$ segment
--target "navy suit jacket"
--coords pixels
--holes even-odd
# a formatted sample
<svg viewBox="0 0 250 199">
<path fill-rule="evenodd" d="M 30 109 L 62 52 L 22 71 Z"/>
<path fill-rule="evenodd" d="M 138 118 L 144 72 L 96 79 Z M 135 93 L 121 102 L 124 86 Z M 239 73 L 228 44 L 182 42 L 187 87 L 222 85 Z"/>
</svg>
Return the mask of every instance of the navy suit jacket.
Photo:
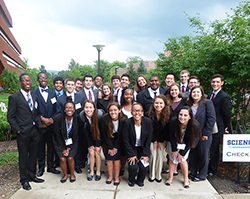
<svg viewBox="0 0 250 199">
<path fill-rule="evenodd" d="M 32 94 L 36 95 L 38 99 L 38 108 L 41 114 L 41 116 L 46 117 L 44 118 L 49 118 L 53 117 L 56 113 L 56 97 L 55 92 L 49 89 L 48 90 L 48 98 L 46 103 L 45 101 L 38 88 L 37 90 L 32 91 Z"/>
<path fill-rule="evenodd" d="M 137 102 L 141 103 L 143 107 L 144 113 L 148 114 L 147 113 L 149 110 L 153 102 L 153 97 L 152 99 L 149 93 L 148 89 L 144 89 L 144 90 L 138 93 L 137 98 Z M 160 94 L 165 94 L 167 90 L 167 88 L 165 87 L 159 87 L 159 90 Z"/>
<path fill-rule="evenodd" d="M 216 120 L 218 128 L 218 133 L 214 134 L 213 133 L 213 137 L 222 137 L 225 131 L 225 128 L 228 127 L 228 130 L 231 134 L 231 125 L 232 109 L 232 105 L 231 100 L 229 95 L 222 90 L 220 90 L 220 91 L 216 96 L 213 101 L 214 106 L 215 108 L 216 116 Z M 209 100 L 211 98 L 212 92 L 208 95 Z"/>
<path fill-rule="evenodd" d="M 207 136 L 213 135 L 212 134 L 212 130 L 214 126 L 216 119 L 215 110 L 213 104 L 211 100 L 205 100 L 203 101 L 202 101 L 197 110 L 196 114 L 194 118 L 198 121 L 202 130 L 202 135 Z"/>
<path fill-rule="evenodd" d="M 82 91 L 77 92 L 78 97 L 79 96 L 81 102 L 82 100 L 82 105 L 84 101 L 88 99 L 88 97 L 87 97 L 84 89 L 80 90 Z M 98 94 L 98 92 L 96 90 L 92 89 L 94 96 L 94 103 L 97 104 Z"/>
<path fill-rule="evenodd" d="M 34 125 L 35 125 L 40 129 L 42 126 L 41 120 L 41 116 L 38 109 L 38 100 L 36 96 L 31 93 L 31 95 L 33 102 L 33 110 L 31 111 L 27 101 L 21 92 L 22 91 L 18 91 L 18 92 L 10 96 L 9 97 L 8 109 L 7 116 L 8 121 L 11 127 L 11 129 L 13 133 L 17 133 L 19 131 L 23 134 L 28 134 Z"/>
<path fill-rule="evenodd" d="M 125 120 L 123 128 L 123 136 L 124 146 L 125 146 L 128 157 L 133 157 L 137 155 L 135 143 L 136 143 L 136 137 L 135 126 L 133 118 L 132 118 Z M 143 116 L 142 118 L 141 125 L 141 138 L 142 156 L 146 156 L 149 157 L 150 155 L 150 144 L 152 139 L 153 129 L 152 123 L 150 119 L 146 117 Z"/>
</svg>

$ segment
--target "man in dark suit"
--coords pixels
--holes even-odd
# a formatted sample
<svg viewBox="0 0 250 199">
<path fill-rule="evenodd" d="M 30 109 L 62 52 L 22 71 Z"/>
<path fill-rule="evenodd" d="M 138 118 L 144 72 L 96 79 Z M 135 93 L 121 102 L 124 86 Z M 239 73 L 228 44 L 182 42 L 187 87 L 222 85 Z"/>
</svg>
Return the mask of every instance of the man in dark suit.
<svg viewBox="0 0 250 199">
<path fill-rule="evenodd" d="M 98 97 L 98 93 L 97 91 L 93 89 L 93 76 L 91 75 L 85 75 L 83 79 L 84 88 L 76 94 L 80 100 L 81 104 L 83 104 L 85 100 L 90 99 L 88 100 L 92 100 L 96 105 Z M 87 145 L 86 140 L 82 132 L 82 130 L 79 130 L 78 140 L 78 144 L 77 153 L 75 157 L 75 171 L 78 173 L 82 173 L 81 167 L 82 168 L 84 168 L 85 167 L 85 163 L 87 159 Z"/>
<path fill-rule="evenodd" d="M 161 94 L 165 94 L 167 90 L 167 88 L 165 87 L 159 87 L 160 85 L 160 80 L 158 75 L 152 75 L 150 78 L 150 87 L 138 93 L 137 97 L 137 101 L 142 104 L 144 112 L 147 116 L 147 114 L 153 102 L 153 99 L 157 96 Z"/>
<path fill-rule="evenodd" d="M 36 177 L 36 167 L 37 151 L 38 145 L 40 138 L 40 133 L 39 129 L 42 125 L 41 120 L 41 116 L 38 110 L 38 102 L 37 97 L 30 93 L 30 89 L 32 84 L 29 74 L 24 73 L 20 75 L 19 80 L 21 87 L 20 91 L 10 96 L 9 99 L 7 117 L 8 121 L 10 124 L 12 132 L 17 134 L 17 143 L 19 155 L 19 167 L 20 181 L 24 190 L 30 190 L 31 188 L 29 181 L 32 181 L 38 183 L 44 182 L 44 180 Z"/>
<path fill-rule="evenodd" d="M 67 78 L 65 82 L 65 84 L 66 92 L 57 99 L 57 114 L 61 112 L 64 105 L 66 101 L 73 101 L 75 105 L 75 110 L 78 115 L 82 110 L 82 103 L 83 101 L 81 96 L 77 94 L 80 92 L 76 93 L 74 92 L 75 90 L 75 80 L 72 78 Z"/>
<path fill-rule="evenodd" d="M 216 116 L 216 121 L 218 128 L 218 133 L 214 134 L 213 133 L 213 138 L 212 143 L 210 149 L 210 159 L 208 171 L 208 174 L 210 177 L 216 174 L 220 155 L 220 150 L 219 148 L 222 136 L 227 131 L 231 133 L 231 127 L 232 105 L 230 97 L 230 96 L 222 90 L 222 86 L 224 83 L 224 78 L 221 74 L 217 74 L 212 77 L 211 81 L 211 85 L 213 89 L 213 93 L 212 91 L 208 96 L 208 98 L 212 100 L 215 108 Z"/>
<path fill-rule="evenodd" d="M 57 170 L 54 168 L 55 162 L 54 163 L 55 152 L 54 147 L 52 139 L 54 132 L 53 125 L 53 121 L 52 117 L 55 115 L 56 111 L 56 94 L 52 90 L 48 89 L 47 82 L 48 84 L 48 77 L 46 73 L 42 72 L 40 72 L 37 76 L 37 80 L 39 83 L 39 88 L 32 92 L 32 94 L 36 95 L 38 100 L 38 108 L 41 114 L 41 119 L 43 123 L 45 126 L 42 131 L 41 137 L 38 148 L 38 171 L 37 176 L 39 177 L 43 175 L 45 168 L 45 158 L 46 160 L 45 147 L 47 143 L 47 172 L 51 172 L 55 174 L 59 174 L 61 172 Z"/>
<path fill-rule="evenodd" d="M 180 73 L 180 79 L 181 83 L 180 81 L 180 86 L 182 93 L 187 92 L 191 89 L 189 87 L 188 84 L 189 75 L 190 77 L 189 71 L 185 70 L 182 70 Z"/>
</svg>

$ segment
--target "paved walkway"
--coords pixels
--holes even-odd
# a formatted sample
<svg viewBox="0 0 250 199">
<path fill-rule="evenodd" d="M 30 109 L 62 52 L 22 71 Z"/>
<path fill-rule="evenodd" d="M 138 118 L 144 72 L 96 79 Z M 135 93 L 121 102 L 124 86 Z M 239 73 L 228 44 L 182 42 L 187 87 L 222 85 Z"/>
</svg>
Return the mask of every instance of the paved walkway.
<svg viewBox="0 0 250 199">
<path fill-rule="evenodd" d="M 133 187 L 129 187 L 127 184 L 127 177 L 128 175 L 127 170 L 122 178 L 119 186 L 114 186 L 113 184 L 107 185 L 105 182 L 107 177 L 107 173 L 104 173 L 101 180 L 97 182 L 93 180 L 94 181 L 87 181 L 87 172 L 85 168 L 82 174 L 76 174 L 77 181 L 73 183 L 70 183 L 69 180 L 63 184 L 59 182 L 62 176 L 61 174 L 57 175 L 50 173 L 44 172 L 46 173 L 42 176 L 45 182 L 40 184 L 38 183 L 30 183 L 32 187 L 32 190 L 28 191 L 21 189 L 16 192 L 10 199 L 86 199 L 155 199 L 180 199 L 184 198 L 201 199 L 219 199 L 223 198 L 216 191 L 208 181 L 200 182 L 199 183 L 191 182 L 191 185 L 189 189 L 183 188 L 183 176 L 180 174 L 174 178 L 173 184 L 169 187 L 164 184 L 168 175 L 167 174 L 163 175 L 163 180 L 161 183 L 153 182 L 149 182 L 146 178 L 144 187 L 139 187 L 136 185 Z"/>
</svg>

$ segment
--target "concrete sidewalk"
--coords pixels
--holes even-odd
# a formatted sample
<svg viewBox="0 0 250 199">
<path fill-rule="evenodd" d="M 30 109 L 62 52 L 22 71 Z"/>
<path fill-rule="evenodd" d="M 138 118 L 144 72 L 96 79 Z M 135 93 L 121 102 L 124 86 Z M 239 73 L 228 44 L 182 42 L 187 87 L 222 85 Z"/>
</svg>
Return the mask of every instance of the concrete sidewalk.
<svg viewBox="0 0 250 199">
<path fill-rule="evenodd" d="M 163 180 L 161 183 L 153 182 L 149 182 L 146 178 L 144 187 L 140 187 L 136 185 L 133 187 L 129 187 L 127 183 L 128 174 L 126 170 L 125 175 L 121 178 L 121 182 L 119 186 L 114 186 L 113 183 L 108 186 L 105 182 L 108 174 L 104 173 L 101 180 L 97 182 L 93 178 L 93 181 L 87 181 L 87 171 L 88 170 L 84 169 L 82 174 L 76 174 L 77 181 L 73 183 L 70 183 L 69 180 L 64 184 L 60 183 L 60 181 L 62 174 L 57 175 L 50 173 L 45 172 L 42 178 L 46 181 L 40 184 L 31 182 L 32 190 L 28 191 L 21 189 L 16 192 L 10 199 L 86 199 L 155 199 L 180 199 L 184 198 L 201 199 L 221 199 L 221 197 L 207 180 L 199 183 L 191 182 L 191 185 L 189 189 L 185 189 L 183 186 L 183 177 L 181 173 L 175 177 L 171 186 L 169 187 L 164 184 L 168 176 L 168 174 L 163 175 Z M 105 166 L 102 168 L 106 170 Z"/>
</svg>

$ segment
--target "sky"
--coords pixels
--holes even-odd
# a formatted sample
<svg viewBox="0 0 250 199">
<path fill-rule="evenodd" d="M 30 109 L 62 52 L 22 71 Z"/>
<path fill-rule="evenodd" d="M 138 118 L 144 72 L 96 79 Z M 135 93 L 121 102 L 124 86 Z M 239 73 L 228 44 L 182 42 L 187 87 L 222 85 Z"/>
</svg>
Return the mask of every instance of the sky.
<svg viewBox="0 0 250 199">
<path fill-rule="evenodd" d="M 139 56 L 145 61 L 155 61 L 158 57 L 157 53 L 164 52 L 164 42 L 173 36 L 194 35 L 194 30 L 189 25 L 188 18 L 185 13 L 194 18 L 198 12 L 202 21 L 208 21 L 221 20 L 226 18 L 226 13 L 232 14 L 231 8 L 236 8 L 239 4 L 240 0 L 211 0 L 207 1 L 195 0 L 120 0 L 12 0 L 4 0 L 12 18 L 13 24 L 11 31 L 22 49 L 22 53 L 21 58 L 28 59 L 28 64 L 33 68 L 37 68 L 44 65 L 47 70 L 67 70 L 69 64 L 72 58 L 81 65 L 93 65 L 98 56 L 98 51 L 92 46 L 98 44 L 106 45 L 100 53 L 101 58 L 111 63 L 117 60 L 125 63 L 129 56 Z"/>
</svg>

